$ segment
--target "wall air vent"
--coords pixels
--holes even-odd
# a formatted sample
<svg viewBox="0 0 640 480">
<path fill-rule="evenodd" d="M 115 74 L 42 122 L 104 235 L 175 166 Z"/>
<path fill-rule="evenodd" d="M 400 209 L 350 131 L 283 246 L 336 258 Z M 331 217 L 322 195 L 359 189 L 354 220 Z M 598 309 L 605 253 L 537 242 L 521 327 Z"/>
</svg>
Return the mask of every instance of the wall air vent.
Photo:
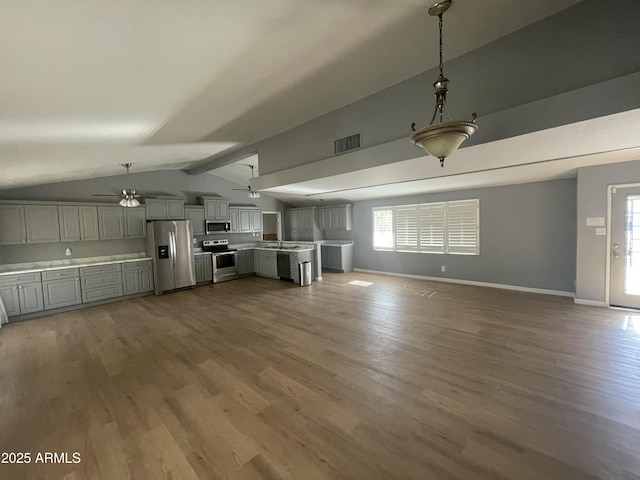
<svg viewBox="0 0 640 480">
<path fill-rule="evenodd" d="M 334 141 L 334 154 L 337 155 L 345 153 L 354 150 L 361 149 L 361 137 L 360 133 L 349 136 Z"/>
</svg>

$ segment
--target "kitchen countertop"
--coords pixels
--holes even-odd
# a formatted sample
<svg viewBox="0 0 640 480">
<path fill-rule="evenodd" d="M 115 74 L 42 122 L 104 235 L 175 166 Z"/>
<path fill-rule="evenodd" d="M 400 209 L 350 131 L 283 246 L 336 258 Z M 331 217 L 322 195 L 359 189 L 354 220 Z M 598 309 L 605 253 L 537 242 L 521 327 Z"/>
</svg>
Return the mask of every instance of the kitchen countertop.
<svg viewBox="0 0 640 480">
<path fill-rule="evenodd" d="M 298 252 L 315 250 L 315 244 L 312 242 L 283 242 L 285 246 L 294 246 L 297 248 L 278 248 L 279 242 L 269 242 L 268 241 L 261 243 L 251 243 L 231 245 L 228 247 L 238 250 L 254 250 L 290 252 Z"/>
<path fill-rule="evenodd" d="M 0 265 L 0 276 L 21 273 L 31 273 L 69 268 L 100 265 L 115 263 L 123 263 L 144 260 L 152 260 L 144 253 L 138 253 L 134 254 L 127 254 L 71 259 L 44 261 L 16 264 Z"/>
</svg>

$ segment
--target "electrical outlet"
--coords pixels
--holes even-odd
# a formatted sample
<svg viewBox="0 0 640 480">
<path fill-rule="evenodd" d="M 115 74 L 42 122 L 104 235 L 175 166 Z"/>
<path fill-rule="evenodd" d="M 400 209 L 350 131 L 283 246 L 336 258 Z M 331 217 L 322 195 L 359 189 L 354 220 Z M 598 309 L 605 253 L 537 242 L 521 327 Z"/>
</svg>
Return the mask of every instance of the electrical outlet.
<svg viewBox="0 0 640 480">
<path fill-rule="evenodd" d="M 446 270 L 446 266 L 441 266 L 441 272 L 445 272 Z"/>
<path fill-rule="evenodd" d="M 66 256 L 71 256 L 72 253 L 70 248 L 66 248 L 65 253 Z"/>
</svg>

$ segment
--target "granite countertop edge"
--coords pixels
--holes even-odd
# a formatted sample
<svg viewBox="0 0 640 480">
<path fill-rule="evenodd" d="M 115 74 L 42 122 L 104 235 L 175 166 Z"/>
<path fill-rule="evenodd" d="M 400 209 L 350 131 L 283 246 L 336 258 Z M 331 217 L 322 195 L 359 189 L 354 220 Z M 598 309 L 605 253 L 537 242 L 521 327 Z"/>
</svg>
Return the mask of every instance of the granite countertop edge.
<svg viewBox="0 0 640 480">
<path fill-rule="evenodd" d="M 33 273 L 70 268 L 76 268 L 88 266 L 95 266 L 116 263 L 124 263 L 136 261 L 153 260 L 144 253 L 137 253 L 135 254 L 129 254 L 113 255 L 97 257 L 89 257 L 74 259 L 57 260 L 15 264 L 0 265 L 0 276 L 27 273 Z"/>
</svg>

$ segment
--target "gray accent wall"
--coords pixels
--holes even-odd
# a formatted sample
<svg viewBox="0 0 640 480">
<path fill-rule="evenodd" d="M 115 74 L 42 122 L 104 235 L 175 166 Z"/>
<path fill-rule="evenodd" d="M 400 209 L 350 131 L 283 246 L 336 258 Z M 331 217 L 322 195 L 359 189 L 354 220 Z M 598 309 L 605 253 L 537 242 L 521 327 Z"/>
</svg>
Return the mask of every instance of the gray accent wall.
<svg viewBox="0 0 640 480">
<path fill-rule="evenodd" d="M 463 146 L 469 146 L 628 110 L 640 107 L 640 44 L 638 40 L 638 26 L 640 22 L 640 3 L 636 0 L 586 0 L 556 14 L 487 44 L 465 55 L 446 61 L 445 73 L 451 80 L 448 100 L 451 111 L 458 119 L 470 118 L 472 112 L 478 112 L 479 130 Z M 434 105 L 432 85 L 438 74 L 434 68 L 421 74 L 289 130 L 234 152 L 231 156 L 257 151 L 260 159 L 261 176 L 333 157 L 333 140 L 361 132 L 363 149 L 403 138 L 408 138 L 412 121 L 422 126 L 429 121 Z M 406 158 L 405 152 L 398 151 L 397 162 Z M 423 155 L 418 149 L 414 149 L 415 156 Z"/>
<path fill-rule="evenodd" d="M 405 197 L 400 197 L 358 202 L 354 203 L 354 267 L 362 269 L 434 277 L 438 277 L 567 292 L 573 292 L 576 260 L 576 179 L 564 179 L 553 181 L 465 190 Z M 372 207 L 467 199 L 478 198 L 480 202 L 480 256 L 377 251 L 372 248 Z M 440 272 L 444 264 L 446 272 Z"/>
<path fill-rule="evenodd" d="M 640 183 L 640 160 L 614 164 L 580 168 L 577 173 L 577 244 L 576 299 L 597 302 L 606 302 L 606 290 L 607 276 L 606 265 L 608 252 L 607 247 L 607 236 L 595 236 L 595 227 L 586 227 L 586 217 L 603 217 L 608 218 L 608 186 L 625 184 Z"/>
</svg>

